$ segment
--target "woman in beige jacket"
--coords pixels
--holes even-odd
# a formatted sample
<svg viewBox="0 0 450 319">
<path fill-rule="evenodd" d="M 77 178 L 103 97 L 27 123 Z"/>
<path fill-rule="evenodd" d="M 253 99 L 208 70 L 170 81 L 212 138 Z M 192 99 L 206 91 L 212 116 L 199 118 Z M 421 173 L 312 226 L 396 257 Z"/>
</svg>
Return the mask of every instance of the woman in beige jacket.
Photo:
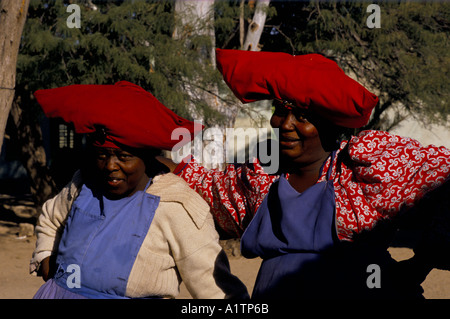
<svg viewBox="0 0 450 319">
<path fill-rule="evenodd" d="M 157 149 L 170 149 L 180 140 L 172 140 L 170 132 L 181 127 L 191 138 L 195 133 L 193 123 L 176 116 L 149 93 L 137 86 L 127 82 L 120 82 L 115 85 L 78 85 L 39 91 L 34 94 L 48 117 L 59 117 L 74 125 L 77 132 L 90 134 L 88 163 L 58 195 L 45 203 L 36 229 L 37 241 L 31 264 L 31 272 L 42 275 L 46 281 L 34 298 L 173 298 L 177 296 L 182 280 L 194 298 L 248 298 L 246 287 L 230 272 L 227 258 L 219 243 L 213 220 L 206 202 L 180 178 L 170 173 L 159 174 L 155 157 Z"/>
</svg>

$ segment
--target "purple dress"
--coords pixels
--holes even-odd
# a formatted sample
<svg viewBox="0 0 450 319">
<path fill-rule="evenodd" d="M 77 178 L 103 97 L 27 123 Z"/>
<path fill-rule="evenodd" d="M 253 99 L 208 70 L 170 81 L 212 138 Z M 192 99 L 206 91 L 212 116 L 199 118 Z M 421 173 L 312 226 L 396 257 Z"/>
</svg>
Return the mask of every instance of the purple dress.
<svg viewBox="0 0 450 319">
<path fill-rule="evenodd" d="M 88 184 L 84 184 L 70 211 L 59 246 L 56 260 L 57 270 L 53 278 L 47 282 L 39 289 L 34 298 L 127 298 L 126 293 L 128 278 L 142 243 L 147 234 L 157 208 L 159 204 L 159 197 L 149 194 L 144 191 L 138 191 L 131 196 L 116 200 L 109 200 Z M 147 296 L 150 298 L 158 296 Z"/>
<path fill-rule="evenodd" d="M 419 285 L 411 287 L 398 282 L 395 270 L 396 261 L 392 259 L 387 249 L 395 229 L 383 228 L 380 236 L 376 231 L 357 239 L 353 243 L 340 242 L 337 237 L 335 222 L 335 203 L 333 181 L 329 179 L 330 172 L 328 172 L 327 179 L 310 187 L 302 193 L 298 193 L 289 183 L 285 176 L 281 176 L 271 187 L 256 214 L 241 238 L 241 250 L 244 257 L 253 258 L 258 256 L 263 259 L 252 294 L 253 299 L 313 299 L 408 298 L 420 298 L 422 291 Z M 381 287 L 374 287 L 370 284 L 371 264 L 381 268 Z"/>
</svg>

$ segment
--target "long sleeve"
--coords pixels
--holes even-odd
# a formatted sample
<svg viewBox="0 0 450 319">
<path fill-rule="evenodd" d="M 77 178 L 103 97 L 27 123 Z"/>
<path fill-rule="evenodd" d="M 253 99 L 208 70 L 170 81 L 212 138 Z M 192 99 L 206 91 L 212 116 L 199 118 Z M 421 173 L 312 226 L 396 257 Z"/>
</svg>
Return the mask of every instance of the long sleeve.
<svg viewBox="0 0 450 319">
<path fill-rule="evenodd" d="M 411 206 L 429 192 L 442 185 L 450 176 L 450 150 L 444 147 L 428 146 L 423 146 L 414 139 L 401 137 L 384 132 L 368 131 L 350 141 L 349 146 L 349 153 L 352 160 L 358 165 L 354 170 L 356 179 L 360 184 L 366 199 L 376 209 L 384 214 L 395 214 L 404 206 Z"/>
<path fill-rule="evenodd" d="M 342 142 L 336 158 L 332 164 L 332 177 L 334 181 L 336 209 L 336 226 L 339 239 L 351 241 L 355 233 L 372 229 L 378 221 L 396 216 L 402 208 L 412 207 L 426 194 L 444 184 L 450 174 L 450 151 L 444 147 L 423 146 L 414 139 L 396 136 L 383 131 L 365 131 L 347 141 Z M 267 175 L 258 163 L 251 165 L 228 165 L 224 171 L 209 170 L 199 165 L 193 158 L 184 163 L 180 163 L 175 172 L 200 194 L 211 207 L 211 211 L 218 226 L 233 237 L 239 237 L 252 218 L 269 190 L 270 186 L 279 176 Z"/>
<path fill-rule="evenodd" d="M 449 179 L 450 171 L 450 151 L 444 147 L 428 146 L 423 146 L 414 139 L 402 137 L 379 131 L 364 131 L 357 136 L 353 137 L 343 149 L 341 158 L 347 156 L 347 160 L 343 160 L 337 171 L 334 183 L 336 199 L 336 220 L 340 239 L 351 239 L 353 233 L 371 229 L 379 220 L 393 218 L 403 209 L 412 207 L 426 194 L 444 184 Z"/>
<path fill-rule="evenodd" d="M 214 227 L 214 223 L 210 214 L 209 218 L 201 228 L 188 230 L 185 227 L 184 231 L 193 234 L 189 239 L 184 236 L 177 236 L 181 239 L 172 246 L 181 249 L 174 252 L 175 263 L 182 279 L 193 298 L 199 299 L 212 298 L 219 299 L 226 298 L 237 298 L 239 299 L 248 298 L 247 289 L 237 277 L 232 274 L 230 268 L 227 256 L 220 245 L 218 239 L 218 235 Z"/>
<path fill-rule="evenodd" d="M 203 198 L 210 206 L 215 221 L 220 228 L 228 235 L 232 237 L 240 237 L 268 192 L 271 184 L 280 176 L 266 174 L 257 160 L 254 164 L 235 165 L 231 164 L 223 171 L 213 169 L 209 170 L 201 166 L 192 157 L 186 161 L 179 164 L 174 172 L 186 181 L 190 187 L 200 194 Z"/>
<path fill-rule="evenodd" d="M 55 253 L 57 249 L 67 216 L 68 215 L 73 202 L 78 195 L 81 184 L 81 173 L 77 171 L 70 182 L 63 188 L 59 194 L 45 202 L 42 208 L 42 212 L 39 217 L 35 232 L 37 237 L 36 246 L 30 262 L 30 274 L 36 275 L 41 261 L 45 258 Z"/>
<path fill-rule="evenodd" d="M 235 276 L 231 273 L 227 257 L 219 243 L 219 235 L 215 229 L 213 220 L 208 204 L 181 179 L 172 174 L 157 176 L 147 192 L 160 197 L 160 204 L 145 240 L 141 247 L 130 275 L 126 294 L 133 297 L 142 297 L 150 295 L 157 295 L 175 298 L 179 291 L 179 284 L 182 280 L 193 298 L 248 298 L 247 290 L 244 284 Z"/>
</svg>

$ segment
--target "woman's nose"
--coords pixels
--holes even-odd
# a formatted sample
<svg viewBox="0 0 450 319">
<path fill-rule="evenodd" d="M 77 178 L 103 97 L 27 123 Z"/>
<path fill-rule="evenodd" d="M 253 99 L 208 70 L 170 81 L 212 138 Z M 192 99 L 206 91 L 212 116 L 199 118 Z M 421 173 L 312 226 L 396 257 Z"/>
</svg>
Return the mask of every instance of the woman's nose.
<svg viewBox="0 0 450 319">
<path fill-rule="evenodd" d="M 118 164 L 118 158 L 115 156 L 109 156 L 107 159 L 106 165 L 106 169 L 110 171 L 118 170 L 119 169 Z"/>
<path fill-rule="evenodd" d="M 293 115 L 291 111 L 289 111 L 286 116 L 282 120 L 280 128 L 283 130 L 290 130 L 294 129 L 296 120 L 294 115 Z"/>
</svg>

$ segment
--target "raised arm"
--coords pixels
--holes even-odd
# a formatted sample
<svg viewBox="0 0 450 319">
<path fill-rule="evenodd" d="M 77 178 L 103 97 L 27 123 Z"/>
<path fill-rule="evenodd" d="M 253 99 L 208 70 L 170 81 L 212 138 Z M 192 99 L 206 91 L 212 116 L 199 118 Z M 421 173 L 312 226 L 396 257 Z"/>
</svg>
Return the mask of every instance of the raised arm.
<svg viewBox="0 0 450 319">
<path fill-rule="evenodd" d="M 371 229 L 381 220 L 395 218 L 402 209 L 413 207 L 422 198 L 428 193 L 441 186 L 449 179 L 450 171 L 450 151 L 444 147 L 428 146 L 423 146 L 417 141 L 411 138 L 397 136 L 381 131 L 364 131 L 342 145 L 334 181 L 336 201 L 336 221 L 339 240 L 352 240 L 354 234 Z"/>
<path fill-rule="evenodd" d="M 438 147 L 433 145 L 423 146 L 417 141 L 411 138 L 397 136 L 385 132 L 373 131 L 367 131 L 349 141 L 349 156 L 359 165 L 353 170 L 358 181 L 363 185 L 362 190 L 372 206 L 382 213 L 388 215 L 395 214 L 404 207 L 411 207 L 427 193 L 444 184 L 450 178 L 450 150 L 444 147 Z"/>
<path fill-rule="evenodd" d="M 194 158 L 190 157 L 179 164 L 173 172 L 178 175 L 186 181 L 190 187 L 197 191 L 210 206 L 215 222 L 227 236 L 236 237 L 240 237 L 268 192 L 271 184 L 279 177 L 265 173 L 258 161 L 254 164 L 234 165 L 227 165 L 224 171 L 212 169 L 210 170 L 203 167 L 196 162 Z"/>
<path fill-rule="evenodd" d="M 405 208 L 408 216 L 419 220 L 424 230 L 418 244 L 414 249 L 415 255 L 408 263 L 410 267 L 414 264 L 413 271 L 422 271 L 425 277 L 432 268 L 450 269 L 450 259 L 448 254 L 442 254 L 443 251 L 448 251 L 450 247 L 450 211 L 449 207 L 450 173 L 450 150 L 444 147 L 438 147 L 433 145 L 423 146 L 414 139 L 396 136 L 383 132 L 370 131 L 364 133 L 359 137 L 351 140 L 349 150 L 350 156 L 360 164 L 355 170 L 357 179 L 366 184 L 362 189 L 370 204 L 385 217 L 389 218 L 395 216 Z"/>
</svg>

